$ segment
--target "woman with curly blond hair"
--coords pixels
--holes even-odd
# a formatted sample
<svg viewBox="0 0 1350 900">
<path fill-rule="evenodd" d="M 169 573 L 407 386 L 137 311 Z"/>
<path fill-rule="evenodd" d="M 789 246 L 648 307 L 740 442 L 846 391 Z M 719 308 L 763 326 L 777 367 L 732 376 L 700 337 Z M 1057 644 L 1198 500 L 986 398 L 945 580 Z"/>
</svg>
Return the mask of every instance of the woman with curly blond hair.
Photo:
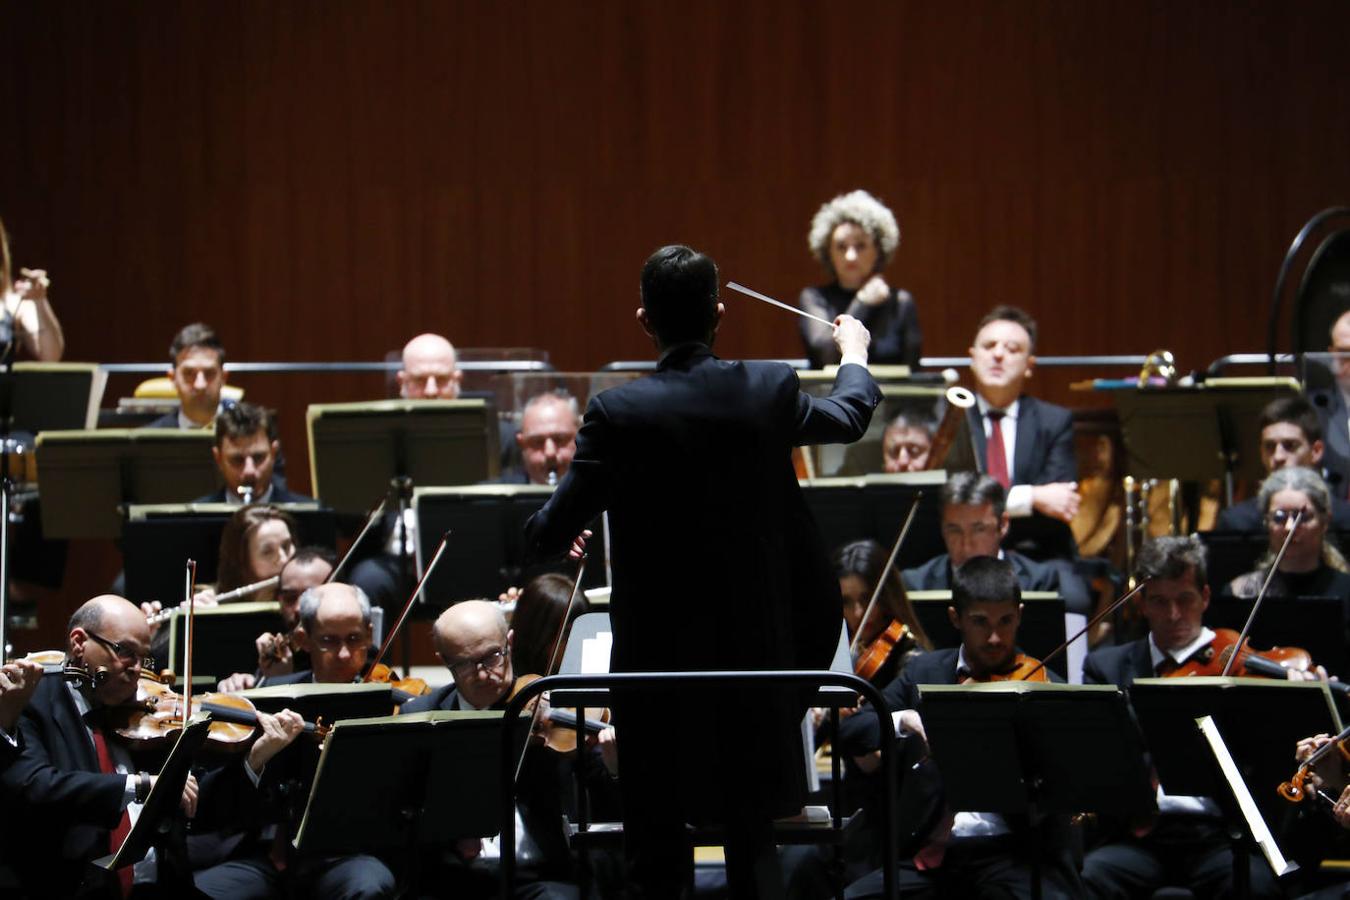
<svg viewBox="0 0 1350 900">
<path fill-rule="evenodd" d="M 812 220 L 808 238 L 810 248 L 832 279 L 825 286 L 805 288 L 798 304 L 809 313 L 830 321 L 844 313 L 861 320 L 871 333 L 870 362 L 916 365 L 920 357 L 921 337 L 915 302 L 908 292 L 890 287 L 880 274 L 900 243 L 900 231 L 894 214 L 867 191 L 857 190 L 836 197 L 821 207 Z M 801 334 L 812 369 L 839 362 L 839 353 L 833 342 L 832 329 L 808 319 L 801 319 Z"/>
</svg>

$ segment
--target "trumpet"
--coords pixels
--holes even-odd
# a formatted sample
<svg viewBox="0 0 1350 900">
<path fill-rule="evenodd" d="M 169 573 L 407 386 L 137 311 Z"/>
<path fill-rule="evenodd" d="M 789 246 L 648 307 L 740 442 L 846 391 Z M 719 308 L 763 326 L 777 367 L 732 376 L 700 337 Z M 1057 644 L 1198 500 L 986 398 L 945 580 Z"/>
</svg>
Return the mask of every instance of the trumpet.
<svg viewBox="0 0 1350 900">
<path fill-rule="evenodd" d="M 280 576 L 276 575 L 235 589 L 215 596 L 216 605 L 237 601 L 272 588 L 279 584 Z M 184 603 L 168 608 L 147 617 L 147 623 L 152 626 L 157 625 L 169 620 L 178 610 L 186 608 Z"/>
</svg>

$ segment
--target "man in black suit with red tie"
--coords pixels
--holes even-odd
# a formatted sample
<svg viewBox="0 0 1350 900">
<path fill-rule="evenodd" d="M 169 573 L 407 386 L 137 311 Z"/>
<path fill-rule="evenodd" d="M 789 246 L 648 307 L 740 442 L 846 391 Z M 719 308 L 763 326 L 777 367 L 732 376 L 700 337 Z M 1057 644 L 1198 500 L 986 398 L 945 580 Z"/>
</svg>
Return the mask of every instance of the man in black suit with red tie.
<svg viewBox="0 0 1350 900">
<path fill-rule="evenodd" d="M 839 316 L 833 333 L 843 358 L 832 393 L 822 400 L 802 393 L 796 373 L 782 364 L 722 361 L 710 349 L 725 309 L 718 301 L 718 272 L 712 259 L 687 247 L 670 245 L 655 252 L 643 267 L 638 321 L 660 352 L 657 373 L 598 395 L 589 404 L 570 469 L 549 501 L 527 524 L 527 543 L 537 557 L 563 553 L 587 522 L 608 509 L 611 532 L 613 646 L 609 665 L 613 672 L 817 668 L 828 666 L 840 629 L 842 602 L 826 551 L 800 492 L 790 458 L 796 445 L 855 441 L 864 434 L 881 393 L 865 367 L 869 333 L 855 318 Z M 685 823 L 726 822 L 728 878 L 733 896 L 771 895 L 782 891 L 772 840 L 772 818 L 800 812 L 806 793 L 799 725 L 807 703 L 793 692 L 762 691 L 730 698 L 722 692 L 696 708 L 676 693 L 632 694 L 614 699 L 629 881 L 643 896 L 677 896 L 693 874 Z"/>
</svg>

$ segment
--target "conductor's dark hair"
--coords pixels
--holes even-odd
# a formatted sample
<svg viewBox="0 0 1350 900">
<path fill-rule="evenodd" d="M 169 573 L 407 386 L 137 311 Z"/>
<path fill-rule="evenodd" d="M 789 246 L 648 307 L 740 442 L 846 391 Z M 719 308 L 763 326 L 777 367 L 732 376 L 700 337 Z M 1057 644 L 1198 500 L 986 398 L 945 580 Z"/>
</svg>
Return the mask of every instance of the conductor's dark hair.
<svg viewBox="0 0 1350 900">
<path fill-rule="evenodd" d="M 1008 321 L 1022 326 L 1029 336 L 1029 343 L 1028 352 L 1034 354 L 1038 340 L 1038 329 L 1037 324 L 1033 317 L 1025 311 L 1018 307 L 1009 305 L 999 305 L 992 309 L 980 321 L 976 333 L 991 323 L 999 321 Z"/>
<path fill-rule="evenodd" d="M 661 248 L 651 255 L 644 265 L 641 276 L 641 298 L 650 326 L 661 344 L 667 346 L 682 342 L 708 340 L 715 326 L 719 275 L 715 262 L 708 256 L 683 245 L 670 245 Z"/>
<path fill-rule="evenodd" d="M 265 432 L 269 442 L 277 441 L 277 429 L 274 415 L 266 408 L 247 402 L 240 402 L 222 410 L 217 416 L 215 422 L 215 445 L 221 447 L 225 438 L 233 440 L 250 437 L 261 431 Z"/>
<path fill-rule="evenodd" d="M 176 364 L 179 354 L 188 348 L 202 347 L 216 351 L 218 355 L 220 364 L 224 364 L 226 357 L 225 349 L 216 331 L 210 326 L 204 323 L 196 322 L 183 327 L 174 337 L 170 347 L 169 356 L 171 363 Z"/>
<path fill-rule="evenodd" d="M 988 504 L 992 506 L 995 518 L 1002 518 L 1006 504 L 1006 496 L 1002 485 L 989 475 L 971 471 L 963 471 L 951 475 L 941 491 L 942 509 L 956 505 L 982 506 Z"/>
<path fill-rule="evenodd" d="M 964 615 L 971 605 L 979 603 L 1021 602 L 1021 589 L 1012 566 L 1008 561 L 986 556 L 977 556 L 969 559 L 952 574 L 952 599 L 958 615 Z"/>
<path fill-rule="evenodd" d="M 1262 411 L 1259 421 L 1259 428 L 1263 430 L 1271 425 L 1288 423 L 1296 426 L 1301 430 L 1306 440 L 1310 444 L 1323 439 L 1323 429 L 1317 412 L 1307 400 L 1300 396 L 1278 398 L 1268 404 Z"/>
<path fill-rule="evenodd" d="M 1207 584 L 1207 553 L 1205 545 L 1197 536 L 1164 536 L 1147 539 L 1142 545 L 1136 561 L 1135 574 L 1137 580 L 1141 581 L 1147 578 L 1170 580 L 1184 577 L 1188 571 L 1192 572 L 1196 589 L 1202 589 Z"/>
</svg>

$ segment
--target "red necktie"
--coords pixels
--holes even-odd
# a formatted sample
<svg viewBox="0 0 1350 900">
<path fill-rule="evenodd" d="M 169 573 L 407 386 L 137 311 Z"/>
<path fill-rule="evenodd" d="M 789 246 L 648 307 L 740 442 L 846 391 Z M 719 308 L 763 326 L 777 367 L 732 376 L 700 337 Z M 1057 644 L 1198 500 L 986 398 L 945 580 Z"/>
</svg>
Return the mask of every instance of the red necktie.
<svg viewBox="0 0 1350 900">
<path fill-rule="evenodd" d="M 1001 426 L 1001 420 L 1006 413 L 992 409 L 987 412 L 991 425 L 991 431 L 986 450 L 986 472 L 1003 486 L 1005 490 L 1009 488 L 1010 481 Z"/>
<path fill-rule="evenodd" d="M 118 774 L 111 757 L 105 736 L 101 728 L 93 727 L 92 733 L 99 765 L 100 771 L 106 774 Z M 131 829 L 130 812 L 124 808 L 119 823 L 110 834 L 110 852 L 115 854 L 122 845 Z M 122 896 L 127 897 L 131 892 L 134 876 L 133 866 L 127 865 L 118 869 L 116 873 L 121 887 Z"/>
</svg>

